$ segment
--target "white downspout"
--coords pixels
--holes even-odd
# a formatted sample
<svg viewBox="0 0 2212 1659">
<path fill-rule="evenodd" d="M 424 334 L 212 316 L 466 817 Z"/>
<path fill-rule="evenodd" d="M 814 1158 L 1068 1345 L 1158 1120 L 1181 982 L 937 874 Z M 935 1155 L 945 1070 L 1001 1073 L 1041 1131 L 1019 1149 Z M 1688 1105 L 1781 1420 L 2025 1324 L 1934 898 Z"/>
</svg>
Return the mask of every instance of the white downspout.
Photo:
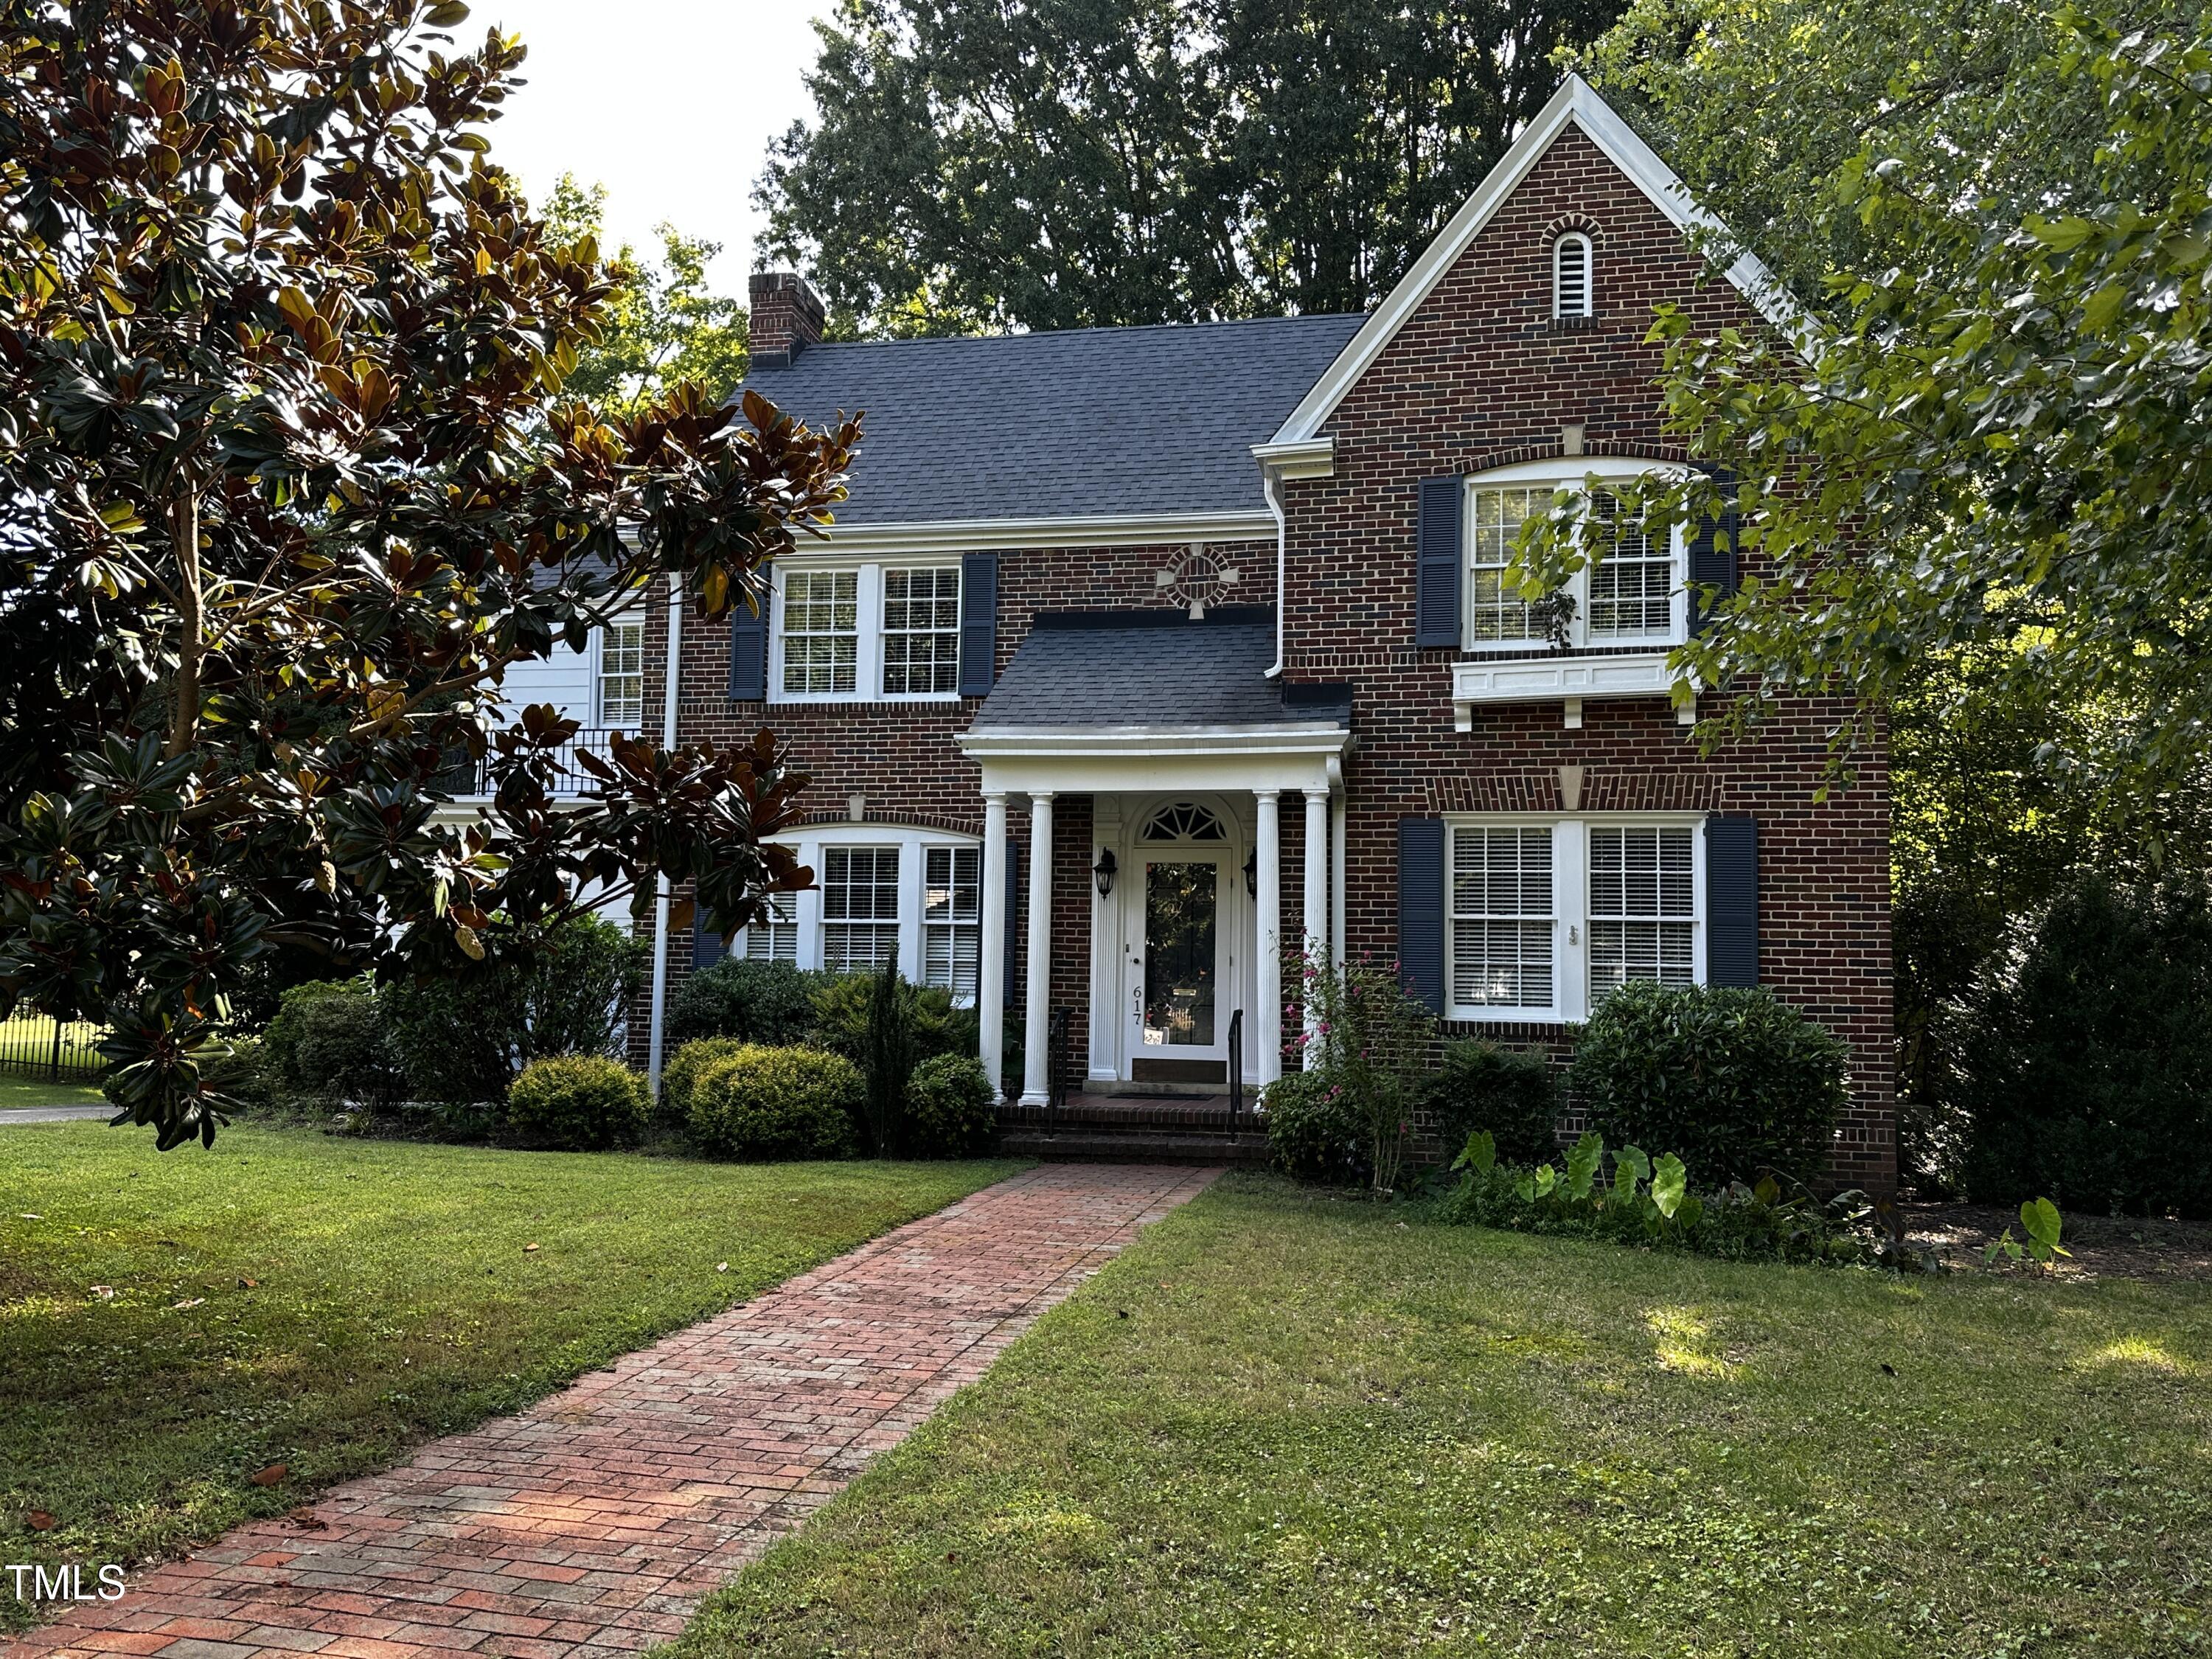
<svg viewBox="0 0 2212 1659">
<path fill-rule="evenodd" d="M 664 872 L 658 878 L 648 1050 L 648 1084 L 653 1097 L 657 1101 L 664 1054 L 664 1038 L 668 987 L 672 884 Z M 681 578 L 672 574 L 669 578 L 668 623 L 664 678 L 663 748 L 673 750 L 678 741 L 683 604 Z"/>
<path fill-rule="evenodd" d="M 1286 562 L 1286 514 L 1280 491 L 1280 478 L 1275 470 L 1262 464 L 1264 495 L 1277 525 L 1278 547 L 1277 591 L 1275 609 L 1277 612 L 1277 648 L 1273 665 L 1266 671 L 1265 678 L 1279 678 L 1285 667 Z"/>
</svg>

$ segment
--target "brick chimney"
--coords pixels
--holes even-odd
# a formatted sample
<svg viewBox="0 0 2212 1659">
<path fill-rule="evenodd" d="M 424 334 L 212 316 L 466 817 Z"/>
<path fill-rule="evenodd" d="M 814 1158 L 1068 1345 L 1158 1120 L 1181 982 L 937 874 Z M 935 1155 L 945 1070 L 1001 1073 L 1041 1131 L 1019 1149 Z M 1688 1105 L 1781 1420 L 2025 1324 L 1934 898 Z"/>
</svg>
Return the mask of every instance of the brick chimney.
<svg viewBox="0 0 2212 1659">
<path fill-rule="evenodd" d="M 755 272 L 750 278 L 750 345 L 751 367 L 755 369 L 787 368 L 805 346 L 821 341 L 825 314 L 823 303 L 803 277 L 791 272 Z"/>
</svg>

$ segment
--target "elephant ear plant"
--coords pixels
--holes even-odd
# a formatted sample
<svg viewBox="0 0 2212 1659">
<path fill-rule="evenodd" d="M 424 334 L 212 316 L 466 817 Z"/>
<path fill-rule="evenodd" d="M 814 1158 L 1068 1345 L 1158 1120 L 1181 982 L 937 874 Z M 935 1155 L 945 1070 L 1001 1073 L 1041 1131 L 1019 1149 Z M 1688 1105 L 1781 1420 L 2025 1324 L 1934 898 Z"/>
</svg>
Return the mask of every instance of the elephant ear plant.
<svg viewBox="0 0 2212 1659">
<path fill-rule="evenodd" d="M 592 239 L 554 234 L 484 152 L 524 52 L 496 27 L 465 43 L 460 3 L 125 0 L 0 3 L 0 1015 L 18 1006 L 109 1023 L 110 1092 L 165 1147 L 213 1136 L 220 1116 L 204 1074 L 228 996 L 264 954 L 292 946 L 348 973 L 469 975 L 505 939 L 526 945 L 578 907 L 579 888 L 644 908 L 663 874 L 691 888 L 713 928 L 744 926 L 763 896 L 811 879 L 773 840 L 803 782 L 769 734 L 719 753 L 621 738 L 553 807 L 577 728 L 544 707 L 512 720 L 499 701 L 507 668 L 587 641 L 592 628 L 663 580 L 707 618 L 757 604 L 758 569 L 839 501 L 858 425 L 815 433 L 749 395 L 739 415 L 717 389 L 684 382 L 612 417 L 563 398 L 563 380 L 598 336 L 611 277 Z M 459 778 L 489 805 L 450 811 Z"/>
</svg>

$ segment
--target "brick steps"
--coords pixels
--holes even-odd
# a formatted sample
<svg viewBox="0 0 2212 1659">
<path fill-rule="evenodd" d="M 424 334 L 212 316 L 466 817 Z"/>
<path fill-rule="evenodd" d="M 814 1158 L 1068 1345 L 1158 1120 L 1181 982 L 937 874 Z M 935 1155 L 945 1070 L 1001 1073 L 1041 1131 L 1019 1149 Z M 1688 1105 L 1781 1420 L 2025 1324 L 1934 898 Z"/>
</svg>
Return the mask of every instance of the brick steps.
<svg viewBox="0 0 2212 1659">
<path fill-rule="evenodd" d="M 1099 1161 L 1262 1166 L 1268 1158 L 1264 1122 L 1249 1109 L 1232 1115 L 1226 1096 L 1206 1097 L 1072 1096 L 1049 1115 L 1044 1108 L 1002 1105 L 998 1111 L 1004 1153 L 1053 1162 Z"/>
</svg>

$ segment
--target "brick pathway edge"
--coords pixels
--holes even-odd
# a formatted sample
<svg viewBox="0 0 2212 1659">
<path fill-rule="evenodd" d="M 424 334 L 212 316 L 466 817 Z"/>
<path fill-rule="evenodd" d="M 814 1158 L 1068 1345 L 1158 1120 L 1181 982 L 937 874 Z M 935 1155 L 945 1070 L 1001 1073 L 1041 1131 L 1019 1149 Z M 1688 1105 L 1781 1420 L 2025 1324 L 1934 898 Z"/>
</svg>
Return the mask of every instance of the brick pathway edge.
<svg viewBox="0 0 2212 1659">
<path fill-rule="evenodd" d="M 78 1605 L 57 1623 L 9 1644 L 7 1659 L 75 1659 L 122 1653 L 200 1659 L 313 1652 L 337 1659 L 438 1659 L 461 1655 L 551 1659 L 629 1654 L 675 1636 L 702 1598 L 847 1484 L 871 1456 L 897 1443 L 1146 1226 L 1203 1189 L 1218 1170 L 1150 1165 L 1044 1164 L 987 1188 L 587 1376 L 523 1413 L 425 1445 L 401 1467 L 332 1489 L 302 1517 L 247 1524 L 191 1557 L 133 1575 L 121 1601 Z"/>
</svg>

